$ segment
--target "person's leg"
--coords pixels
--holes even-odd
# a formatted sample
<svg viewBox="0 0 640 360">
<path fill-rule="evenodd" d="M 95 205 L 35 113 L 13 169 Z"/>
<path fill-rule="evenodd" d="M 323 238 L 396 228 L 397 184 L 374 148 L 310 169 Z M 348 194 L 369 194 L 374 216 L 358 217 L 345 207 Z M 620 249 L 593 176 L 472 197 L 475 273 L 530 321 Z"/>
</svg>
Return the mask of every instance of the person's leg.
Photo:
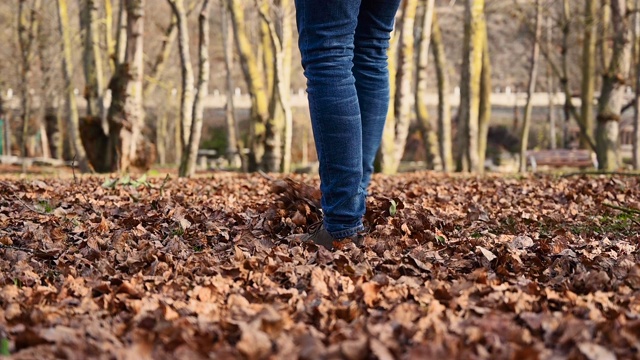
<svg viewBox="0 0 640 360">
<path fill-rule="evenodd" d="M 302 63 L 307 81 L 307 89 L 312 126 L 319 162 L 322 197 L 321 203 L 324 215 L 324 227 L 333 238 L 349 237 L 363 229 L 362 220 L 365 211 L 364 194 L 361 186 L 363 166 L 362 161 L 362 128 L 359 103 L 352 71 L 353 63 L 354 37 L 361 0 L 334 0 L 329 2 L 316 0 L 296 0 L 296 13 L 299 36 L 299 45 L 302 57 Z"/>
<path fill-rule="evenodd" d="M 370 181 L 376 154 L 379 148 L 389 105 L 389 79 L 387 51 L 389 46 L 390 34 L 393 29 L 395 16 L 401 0 L 362 0 L 355 36 L 354 63 L 353 72 L 355 79 L 362 121 L 363 176 L 361 182 L 362 190 L 366 191 Z"/>
</svg>

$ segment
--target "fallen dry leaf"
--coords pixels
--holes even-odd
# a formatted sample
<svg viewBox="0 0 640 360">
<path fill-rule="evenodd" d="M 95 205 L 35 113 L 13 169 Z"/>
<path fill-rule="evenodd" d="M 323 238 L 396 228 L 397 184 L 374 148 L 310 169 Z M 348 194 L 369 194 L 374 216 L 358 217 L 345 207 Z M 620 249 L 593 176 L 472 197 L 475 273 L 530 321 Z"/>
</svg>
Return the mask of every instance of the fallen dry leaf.
<svg viewBox="0 0 640 360">
<path fill-rule="evenodd" d="M 640 216 L 601 205 L 607 203 L 623 208 L 639 208 L 640 184 L 638 177 L 483 177 L 445 176 L 424 171 L 391 177 L 375 175 L 367 201 L 366 226 L 370 229 L 361 248 L 349 243 L 332 252 L 299 241 L 309 226 L 321 218 L 317 177 L 302 175 L 274 179 L 256 174 L 217 173 L 199 179 L 149 179 L 150 187 L 139 187 L 133 195 L 127 187 L 102 188 L 103 178 L 0 180 L 0 337 L 7 338 L 12 359 L 48 358 L 201 359 L 211 358 L 390 359 L 547 359 L 635 359 L 640 338 Z M 40 201 L 55 209 L 44 214 Z"/>
<path fill-rule="evenodd" d="M 577 345 L 581 353 L 589 360 L 616 360 L 617 358 L 614 353 L 613 353 L 604 347 L 594 343 L 590 343 L 584 342 Z"/>
<path fill-rule="evenodd" d="M 481 246 L 477 246 L 477 247 L 488 261 L 490 262 L 497 258 L 491 251 Z"/>
</svg>

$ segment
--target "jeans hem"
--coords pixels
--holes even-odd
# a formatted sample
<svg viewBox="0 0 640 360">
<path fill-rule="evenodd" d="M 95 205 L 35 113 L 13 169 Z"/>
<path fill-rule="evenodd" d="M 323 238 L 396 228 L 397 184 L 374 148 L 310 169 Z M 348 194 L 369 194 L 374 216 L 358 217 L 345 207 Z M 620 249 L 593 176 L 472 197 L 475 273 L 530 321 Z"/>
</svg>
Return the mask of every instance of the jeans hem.
<svg viewBox="0 0 640 360">
<path fill-rule="evenodd" d="M 331 236 L 335 239 L 338 239 L 350 237 L 357 234 L 358 233 L 364 231 L 365 229 L 364 225 L 360 224 L 359 225 L 354 227 L 342 230 L 336 231 L 329 231 L 327 230 Z M 325 227 L 326 229 L 326 224 Z"/>
</svg>

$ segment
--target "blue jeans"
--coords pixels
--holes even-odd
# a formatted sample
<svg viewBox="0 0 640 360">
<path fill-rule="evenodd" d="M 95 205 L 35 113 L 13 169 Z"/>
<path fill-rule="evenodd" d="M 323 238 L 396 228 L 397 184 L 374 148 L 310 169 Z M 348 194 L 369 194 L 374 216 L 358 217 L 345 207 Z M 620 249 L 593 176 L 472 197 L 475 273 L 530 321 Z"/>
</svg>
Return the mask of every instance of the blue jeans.
<svg viewBox="0 0 640 360">
<path fill-rule="evenodd" d="M 318 155 L 325 229 L 335 238 L 347 237 L 363 230 L 362 217 L 365 212 L 365 196 L 371 177 L 375 157 L 379 148 L 389 104 L 389 80 L 387 51 L 396 13 L 401 0 L 295 0 L 300 49 L 307 86 L 310 114 L 316 149 Z"/>
</svg>

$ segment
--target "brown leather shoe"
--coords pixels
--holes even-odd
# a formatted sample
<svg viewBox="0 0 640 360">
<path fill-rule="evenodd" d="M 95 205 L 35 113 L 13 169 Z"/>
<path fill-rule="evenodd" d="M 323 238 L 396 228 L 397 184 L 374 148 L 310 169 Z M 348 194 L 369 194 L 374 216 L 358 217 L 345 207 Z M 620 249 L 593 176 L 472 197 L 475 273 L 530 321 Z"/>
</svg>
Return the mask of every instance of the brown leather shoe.
<svg viewBox="0 0 640 360">
<path fill-rule="evenodd" d="M 323 246 L 329 250 L 336 248 L 339 244 L 344 243 L 350 241 L 359 246 L 361 245 L 364 236 L 360 234 L 355 234 L 349 237 L 341 238 L 336 239 L 326 230 L 322 221 L 319 221 L 309 226 L 308 232 L 302 239 L 303 242 L 312 242 L 318 245 Z"/>
</svg>

